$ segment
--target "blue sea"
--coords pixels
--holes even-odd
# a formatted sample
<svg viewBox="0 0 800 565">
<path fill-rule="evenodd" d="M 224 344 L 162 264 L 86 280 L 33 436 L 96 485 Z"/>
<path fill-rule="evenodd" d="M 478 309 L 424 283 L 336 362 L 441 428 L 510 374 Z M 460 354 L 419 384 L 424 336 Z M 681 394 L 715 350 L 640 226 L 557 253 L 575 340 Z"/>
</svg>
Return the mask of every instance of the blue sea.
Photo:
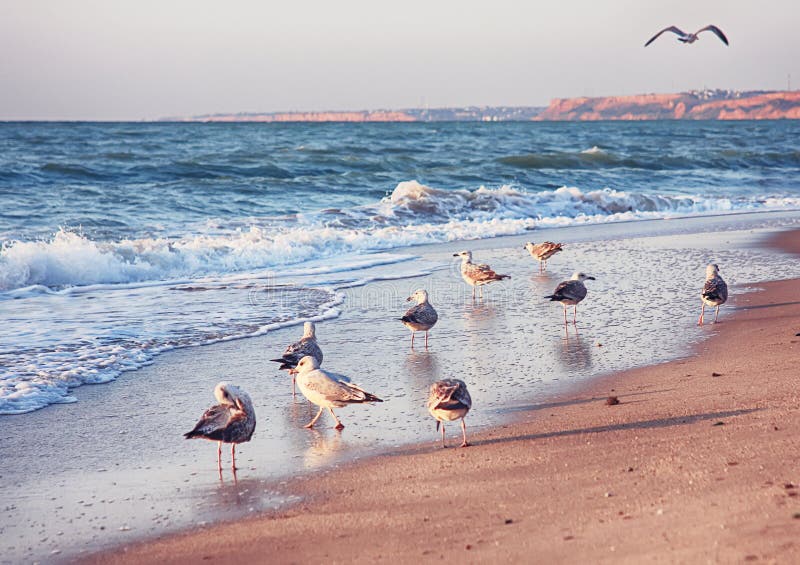
<svg viewBox="0 0 800 565">
<path fill-rule="evenodd" d="M 82 383 L 103 383 L 151 362 L 162 351 L 259 334 L 304 319 L 326 319 L 338 316 L 342 285 L 368 283 L 359 273 L 377 265 L 396 265 L 400 277 L 414 256 L 406 248 L 419 244 L 481 239 L 541 230 L 536 239 L 550 239 L 545 230 L 564 226 L 800 208 L 800 121 L 773 122 L 476 123 L 357 124 L 1 123 L 0 133 L 0 414 L 17 414 L 76 400 L 69 391 Z"/>
</svg>

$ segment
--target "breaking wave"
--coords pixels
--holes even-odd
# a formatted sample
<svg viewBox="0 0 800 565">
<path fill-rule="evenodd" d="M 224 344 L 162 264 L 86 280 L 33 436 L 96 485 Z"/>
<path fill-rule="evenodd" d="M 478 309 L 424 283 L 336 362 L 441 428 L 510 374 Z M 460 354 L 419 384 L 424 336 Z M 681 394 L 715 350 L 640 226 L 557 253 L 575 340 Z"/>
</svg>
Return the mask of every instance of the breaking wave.
<svg viewBox="0 0 800 565">
<path fill-rule="evenodd" d="M 539 227 L 668 217 L 672 216 L 800 207 L 799 198 L 710 198 L 698 196 L 673 196 L 626 192 L 609 189 L 585 191 L 569 186 L 550 191 L 528 192 L 506 185 L 496 188 L 448 190 L 426 186 L 413 180 L 399 183 L 391 194 L 373 205 L 270 218 L 252 218 L 225 222 L 207 221 L 201 233 L 175 238 L 150 238 L 95 241 L 78 232 L 63 228 L 48 240 L 5 242 L 0 250 L 0 291 L 36 285 L 53 288 L 99 284 L 139 283 L 283 268 L 328 257 L 392 249 L 411 245 L 518 234 Z"/>
</svg>

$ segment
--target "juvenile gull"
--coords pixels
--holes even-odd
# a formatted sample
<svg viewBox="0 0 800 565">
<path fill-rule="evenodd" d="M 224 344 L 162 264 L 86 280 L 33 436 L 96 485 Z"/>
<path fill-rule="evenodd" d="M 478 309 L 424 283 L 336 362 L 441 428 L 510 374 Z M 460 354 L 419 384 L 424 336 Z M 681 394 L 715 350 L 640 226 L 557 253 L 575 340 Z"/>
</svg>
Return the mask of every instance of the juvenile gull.
<svg viewBox="0 0 800 565">
<path fill-rule="evenodd" d="M 573 324 L 576 324 L 577 308 L 577 304 L 583 300 L 587 294 L 587 290 L 583 282 L 585 280 L 594 280 L 596 279 L 581 272 L 575 272 L 570 280 L 561 282 L 556 288 L 553 294 L 545 297 L 553 301 L 557 301 L 561 302 L 564 308 L 564 320 L 567 325 L 567 305 L 574 305 L 574 311 Z"/>
<path fill-rule="evenodd" d="M 214 394 L 219 403 L 206 410 L 192 431 L 183 434 L 186 439 L 201 438 L 218 442 L 218 470 L 222 471 L 221 458 L 222 443 L 231 443 L 231 459 L 232 470 L 236 472 L 235 455 L 235 444 L 250 441 L 256 425 L 255 410 L 248 394 L 239 388 L 226 382 L 220 382 L 215 387 Z"/>
<path fill-rule="evenodd" d="M 546 263 L 548 259 L 557 253 L 563 250 L 561 243 L 555 243 L 547 241 L 535 245 L 533 242 L 527 242 L 524 247 L 530 254 L 530 255 L 540 263 L 540 274 L 546 270 Z"/>
<path fill-rule="evenodd" d="M 344 426 L 332 410 L 333 407 L 342 407 L 348 404 L 359 404 L 369 402 L 383 402 L 383 400 L 365 391 L 358 386 L 350 382 L 348 377 L 325 371 L 319 368 L 319 364 L 313 356 L 304 356 L 296 366 L 297 374 L 297 384 L 302 394 L 311 402 L 319 407 L 318 414 L 304 427 L 312 428 L 326 407 L 336 422 L 335 429 L 342 430 Z"/>
<path fill-rule="evenodd" d="M 475 299 L 475 287 L 481 287 L 492 282 L 502 280 L 511 277 L 507 275 L 498 274 L 485 264 L 476 264 L 472 263 L 472 255 L 471 251 L 466 250 L 452 255 L 455 257 L 461 257 L 462 261 L 460 269 L 462 277 L 466 283 L 473 287 L 472 298 Z M 483 298 L 482 288 L 480 288 L 480 297 Z"/>
<path fill-rule="evenodd" d="M 315 326 L 314 322 L 308 321 L 304 323 L 304 332 L 302 338 L 298 341 L 288 346 L 284 352 L 282 357 L 278 359 L 273 359 L 270 361 L 281 363 L 280 370 L 287 370 L 292 376 L 293 397 L 295 395 L 296 367 L 300 359 L 307 355 L 314 357 L 320 365 L 323 360 L 323 354 L 316 340 L 315 330 Z"/>
<path fill-rule="evenodd" d="M 417 289 L 406 301 L 416 300 L 417 304 L 408 310 L 401 319 L 404 325 L 411 330 L 412 334 L 411 345 L 413 349 L 415 332 L 420 331 L 425 331 L 425 346 L 427 349 L 428 343 L 428 332 L 436 323 L 438 319 L 438 314 L 428 300 L 428 294 L 426 290 L 422 289 Z"/>
<path fill-rule="evenodd" d="M 461 447 L 469 446 L 466 437 L 466 428 L 464 419 L 471 407 L 472 401 L 466 385 L 463 381 L 456 379 L 444 379 L 435 382 L 431 385 L 427 405 L 429 411 L 436 420 L 437 432 L 441 424 L 442 447 L 446 447 L 445 440 L 445 427 L 444 422 L 449 422 L 461 418 L 461 423 L 463 440 Z"/>
<path fill-rule="evenodd" d="M 715 306 L 716 310 L 714 320 L 712 323 L 716 324 L 720 305 L 726 302 L 728 295 L 727 283 L 719 276 L 719 267 L 715 264 L 709 264 L 706 269 L 706 279 L 701 296 L 702 303 L 701 314 L 698 321 L 698 325 L 703 325 L 705 305 Z"/>
<path fill-rule="evenodd" d="M 687 33 L 683 31 L 675 26 L 671 26 L 664 28 L 647 41 L 645 48 L 661 35 L 666 32 L 676 33 L 678 41 L 687 44 L 691 44 L 699 39 L 698 34 L 704 31 L 711 31 L 726 45 L 730 45 L 727 38 L 720 28 L 714 25 L 708 25 L 693 33 Z"/>
</svg>

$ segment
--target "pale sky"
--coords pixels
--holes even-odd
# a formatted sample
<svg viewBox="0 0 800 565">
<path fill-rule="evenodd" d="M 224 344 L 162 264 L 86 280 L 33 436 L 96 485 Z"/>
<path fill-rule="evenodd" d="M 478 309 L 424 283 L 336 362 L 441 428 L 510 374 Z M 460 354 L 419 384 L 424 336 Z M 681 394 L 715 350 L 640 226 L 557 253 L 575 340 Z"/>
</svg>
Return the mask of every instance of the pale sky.
<svg viewBox="0 0 800 565">
<path fill-rule="evenodd" d="M 567 1 L 451 0 L 292 0 L 0 0 L 0 119 L 151 119 L 168 116 L 247 111 L 328 110 L 487 105 L 546 105 L 552 97 L 591 96 L 681 91 L 698 88 L 785 89 L 789 73 L 794 87 L 800 87 L 800 0 L 701 0 L 573 0 Z M 725 31 L 732 45 L 726 48 L 713 34 L 702 34 L 699 42 L 687 47 L 666 34 L 646 49 L 642 45 L 655 32 L 670 24 L 691 32 L 712 22 Z"/>
</svg>

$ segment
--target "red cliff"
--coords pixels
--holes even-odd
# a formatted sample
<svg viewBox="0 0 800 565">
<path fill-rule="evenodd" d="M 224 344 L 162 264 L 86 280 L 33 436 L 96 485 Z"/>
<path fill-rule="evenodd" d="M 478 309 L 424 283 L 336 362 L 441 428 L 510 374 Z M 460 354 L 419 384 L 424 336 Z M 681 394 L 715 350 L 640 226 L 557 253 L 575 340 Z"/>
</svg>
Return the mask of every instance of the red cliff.
<svg viewBox="0 0 800 565">
<path fill-rule="evenodd" d="M 707 120 L 790 119 L 800 119 L 800 91 L 766 92 L 739 92 L 714 90 L 674 94 L 651 94 L 626 96 L 556 99 L 535 119 L 541 121 L 647 120 L 678 119 Z"/>
</svg>

